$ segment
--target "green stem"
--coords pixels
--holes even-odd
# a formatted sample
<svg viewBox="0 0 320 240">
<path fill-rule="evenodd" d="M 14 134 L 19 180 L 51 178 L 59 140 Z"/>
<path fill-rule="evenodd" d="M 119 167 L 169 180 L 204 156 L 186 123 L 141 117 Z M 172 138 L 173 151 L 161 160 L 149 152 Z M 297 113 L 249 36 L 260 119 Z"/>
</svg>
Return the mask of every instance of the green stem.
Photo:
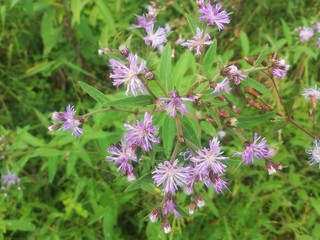
<svg viewBox="0 0 320 240">
<path fill-rule="evenodd" d="M 172 154 L 170 159 L 170 163 L 173 163 L 176 158 L 176 156 L 178 152 L 180 144 L 180 143 L 179 139 L 177 139 L 174 149 L 173 153 Z"/>
<path fill-rule="evenodd" d="M 110 111 L 114 110 L 115 111 L 125 112 L 129 113 L 138 114 L 144 114 L 145 112 L 146 111 L 133 110 L 126 109 L 113 107 L 108 107 L 104 108 L 90 112 L 81 116 L 84 118 L 88 118 L 88 117 L 98 113 Z"/>
</svg>

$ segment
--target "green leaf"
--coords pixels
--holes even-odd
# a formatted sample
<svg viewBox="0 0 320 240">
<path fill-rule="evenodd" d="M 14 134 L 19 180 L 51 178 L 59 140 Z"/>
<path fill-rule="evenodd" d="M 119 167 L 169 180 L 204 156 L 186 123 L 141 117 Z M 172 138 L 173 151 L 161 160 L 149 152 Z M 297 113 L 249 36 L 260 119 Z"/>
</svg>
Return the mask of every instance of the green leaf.
<svg viewBox="0 0 320 240">
<path fill-rule="evenodd" d="M 0 220 L 0 225 L 4 226 L 7 228 L 5 229 L 16 231 L 35 231 L 36 227 L 31 222 L 23 220 Z"/>
<path fill-rule="evenodd" d="M 260 66 L 262 62 L 265 58 L 267 54 L 269 49 L 268 44 L 266 44 L 260 53 L 254 64 L 256 66 Z"/>
<path fill-rule="evenodd" d="M 75 169 L 75 165 L 78 159 L 78 156 L 74 154 L 70 153 L 69 157 L 67 161 L 66 172 L 66 176 L 68 177 L 73 173 Z"/>
<path fill-rule="evenodd" d="M 315 211 L 318 215 L 319 217 L 320 215 L 320 202 L 319 198 L 317 199 L 313 197 L 311 197 L 310 200 L 311 205 Z"/>
<path fill-rule="evenodd" d="M 268 88 L 267 88 L 262 84 L 251 78 L 249 78 L 244 81 L 241 83 L 245 86 L 249 86 L 253 88 L 258 91 L 265 96 L 266 96 L 273 99 L 274 98 L 273 95 Z"/>
<path fill-rule="evenodd" d="M 62 28 L 60 27 L 58 28 L 54 27 L 53 23 L 55 22 L 55 18 L 53 12 L 54 11 L 46 11 L 42 19 L 41 24 L 41 35 L 44 47 L 43 50 L 43 56 L 47 56 L 56 45 L 60 39 L 60 38 L 62 34 Z"/>
<path fill-rule="evenodd" d="M 272 111 L 274 112 L 270 112 L 263 115 L 258 116 L 246 117 L 238 117 L 238 122 L 237 127 L 243 128 L 247 128 L 260 125 L 264 123 L 269 121 L 269 120 L 275 116 L 276 112 L 277 111 Z"/>
<path fill-rule="evenodd" d="M 52 156 L 48 162 L 48 179 L 50 183 L 52 183 L 56 174 L 59 161 L 59 158 L 53 157 Z"/>
<path fill-rule="evenodd" d="M 250 49 L 249 40 L 247 35 L 243 30 L 240 34 L 240 40 L 243 53 L 244 56 L 248 56 L 249 54 Z"/>
<path fill-rule="evenodd" d="M 189 15 L 190 14 L 185 13 L 185 17 L 187 18 L 187 21 L 191 30 L 193 35 L 196 35 L 196 29 L 198 25 L 197 21 Z"/>
<path fill-rule="evenodd" d="M 190 121 L 185 117 L 183 117 L 182 120 L 182 127 L 183 135 L 184 137 L 195 145 L 199 147 L 201 147 L 201 145 L 197 135 L 195 131 L 194 132 L 194 128 Z"/>
<path fill-rule="evenodd" d="M 208 71 L 210 70 L 212 66 L 216 59 L 217 42 L 215 39 L 212 45 L 211 43 L 211 45 L 207 51 L 204 58 L 203 64 L 203 68 Z"/>
<path fill-rule="evenodd" d="M 153 99 L 151 96 L 147 95 L 138 95 L 140 96 L 133 97 L 129 97 L 117 100 L 112 101 L 108 101 L 110 102 L 104 104 L 104 106 L 109 106 L 122 107 L 126 106 L 130 107 L 137 106 L 144 106 L 148 105 L 153 104 Z"/>
<path fill-rule="evenodd" d="M 173 118 L 167 115 L 162 128 L 162 134 L 164 150 L 165 154 L 168 160 L 170 158 L 171 152 L 174 144 L 174 140 L 176 135 L 176 129 L 175 122 Z"/>
<path fill-rule="evenodd" d="M 86 83 L 79 81 L 78 82 L 79 84 L 82 89 L 86 92 L 94 99 L 98 102 L 102 104 L 105 104 L 110 101 L 104 94 L 95 88 L 91 86 Z"/>
<path fill-rule="evenodd" d="M 173 86 L 173 82 L 171 81 L 172 69 L 171 47 L 170 43 L 169 42 L 165 47 L 160 60 L 160 78 L 161 82 L 167 91 L 172 90 Z"/>
<path fill-rule="evenodd" d="M 125 192 L 131 191 L 134 190 L 141 189 L 142 187 L 142 185 L 149 184 L 153 183 L 152 182 L 151 172 L 150 172 L 146 174 L 141 177 L 128 186 L 124 191 Z"/>
<path fill-rule="evenodd" d="M 282 19 L 281 20 L 282 28 L 286 39 L 289 46 L 292 45 L 292 36 L 291 31 L 289 27 L 286 22 Z"/>
<path fill-rule="evenodd" d="M 72 18 L 72 27 L 76 23 L 80 24 L 80 18 L 81 12 L 83 8 L 89 1 L 89 0 L 82 1 L 80 0 L 71 0 L 71 4 Z"/>
<path fill-rule="evenodd" d="M 186 82 L 181 80 L 184 79 L 184 75 L 191 70 L 193 74 L 195 71 L 195 59 L 193 54 L 188 50 L 187 49 L 181 56 L 175 65 L 173 72 L 172 78 L 173 84 L 177 89 L 181 89 L 178 87 L 185 84 L 185 83 Z"/>
</svg>

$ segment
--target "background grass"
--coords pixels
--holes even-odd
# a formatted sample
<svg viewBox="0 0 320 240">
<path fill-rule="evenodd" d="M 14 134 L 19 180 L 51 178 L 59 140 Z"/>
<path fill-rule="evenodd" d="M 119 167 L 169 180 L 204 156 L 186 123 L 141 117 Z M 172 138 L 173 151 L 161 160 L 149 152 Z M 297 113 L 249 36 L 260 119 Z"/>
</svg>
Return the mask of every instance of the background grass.
<svg viewBox="0 0 320 240">
<path fill-rule="evenodd" d="M 75 105 L 79 114 L 101 107 L 79 88 L 78 80 L 85 82 L 107 94 L 114 91 L 108 75 L 109 71 L 106 60 L 97 54 L 97 50 L 102 47 L 118 48 L 131 34 L 130 25 L 136 22 L 136 16 L 145 12 L 146 1 L 112 0 L 57 1 L 53 0 L 6 0 L 0 3 L 0 131 L 7 139 L 1 143 L 5 148 L 1 153 L 5 159 L 0 162 L 0 171 L 5 174 L 7 167 L 21 176 L 21 192 L 11 187 L 8 198 L 0 197 L 0 237 L 7 239 L 166 239 L 159 223 L 153 224 L 148 222 L 147 215 L 161 200 L 161 194 L 148 185 L 137 191 L 125 191 L 129 183 L 117 173 L 117 169 L 104 161 L 108 145 L 118 142 L 123 132 L 123 124 L 128 118 L 125 114 L 112 112 L 94 116 L 85 127 L 85 134 L 79 141 L 61 131 L 53 136 L 47 132 L 50 112 L 64 109 L 67 104 Z M 238 160 L 232 160 L 229 168 L 230 190 L 217 197 L 212 190 L 200 190 L 208 206 L 175 224 L 170 239 L 320 239 L 320 226 L 319 167 L 309 167 L 306 160 L 305 148 L 309 147 L 312 140 L 293 127 L 280 121 L 250 129 L 248 135 L 255 131 L 265 135 L 277 149 L 276 161 L 281 162 L 284 167 L 283 173 L 268 177 L 263 163 L 252 166 L 238 166 Z M 231 15 L 232 22 L 225 31 L 218 34 L 218 52 L 225 60 L 237 61 L 245 56 L 251 56 L 260 52 L 265 44 L 269 44 L 271 50 L 276 51 L 290 63 L 291 69 L 287 78 L 279 84 L 282 96 L 288 104 L 295 99 L 292 111 L 295 120 L 313 132 L 308 116 L 309 103 L 299 96 L 302 88 L 314 86 L 319 80 L 319 50 L 310 43 L 301 44 L 294 29 L 319 18 L 320 1 L 289 0 L 285 1 L 257 0 L 224 0 L 224 7 Z M 168 39 L 174 42 L 180 34 L 192 38 L 184 12 L 196 17 L 196 6 L 195 1 L 173 1 L 157 1 L 156 6 L 162 9 L 157 17 L 159 24 L 171 23 L 172 32 Z M 231 133 L 222 142 L 228 155 L 241 148 L 241 143 Z M 144 55 L 140 32 L 134 30 L 132 39 L 134 52 Z M 175 63 L 186 50 L 176 46 Z M 258 114 L 257 110 L 245 109 L 244 114 L 249 116 Z M 182 204 L 188 201 L 178 195 L 178 202 Z M 263 76 L 257 75 L 256 79 L 263 82 Z M 289 28 L 286 34 L 284 25 Z M 275 109 L 279 104 L 273 102 Z"/>
</svg>

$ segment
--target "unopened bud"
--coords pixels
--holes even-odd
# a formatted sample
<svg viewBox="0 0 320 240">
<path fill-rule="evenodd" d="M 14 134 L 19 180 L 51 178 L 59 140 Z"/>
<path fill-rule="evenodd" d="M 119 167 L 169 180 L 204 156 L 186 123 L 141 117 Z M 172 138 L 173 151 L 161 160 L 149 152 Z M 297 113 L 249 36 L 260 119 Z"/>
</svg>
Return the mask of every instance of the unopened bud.
<svg viewBox="0 0 320 240">
<path fill-rule="evenodd" d="M 205 206 L 205 202 L 202 197 L 198 194 L 197 194 L 195 198 L 195 202 L 198 208 L 201 208 Z"/>
<path fill-rule="evenodd" d="M 234 127 L 238 124 L 238 120 L 237 119 L 233 117 L 234 118 L 232 118 L 228 121 L 226 122 L 227 126 Z"/>
<path fill-rule="evenodd" d="M 111 50 L 109 48 L 105 48 L 103 49 L 99 49 L 98 52 L 99 55 L 105 55 Z"/>
<path fill-rule="evenodd" d="M 127 178 L 129 182 L 132 182 L 136 180 L 136 177 L 133 171 L 129 173 L 128 172 Z"/>
<path fill-rule="evenodd" d="M 162 227 L 165 234 L 167 234 L 171 232 L 171 226 L 169 221 L 166 217 L 165 219 L 163 219 L 162 223 Z"/>
<path fill-rule="evenodd" d="M 225 110 L 217 110 L 216 112 L 219 118 L 225 118 L 229 117 L 229 112 Z"/>
<path fill-rule="evenodd" d="M 129 52 L 130 53 L 128 48 L 124 45 L 120 45 L 119 50 L 120 54 L 124 57 L 126 58 L 129 56 Z"/>
<path fill-rule="evenodd" d="M 59 129 L 60 128 L 60 124 L 56 123 L 53 124 L 48 127 L 49 132 L 50 131 L 55 131 Z"/>
<path fill-rule="evenodd" d="M 154 209 L 149 215 L 149 218 L 152 223 L 153 223 L 157 222 L 159 218 L 161 213 L 161 209 L 159 208 Z"/>
<path fill-rule="evenodd" d="M 145 77 L 147 80 L 152 80 L 154 78 L 154 74 L 152 70 L 151 72 L 150 70 L 146 72 Z"/>
<path fill-rule="evenodd" d="M 228 76 L 230 71 L 230 68 L 226 67 L 225 67 L 221 69 L 220 74 L 220 75 L 224 76 Z"/>
<path fill-rule="evenodd" d="M 191 216 L 194 212 L 196 208 L 196 205 L 193 201 L 191 204 L 190 202 L 189 209 L 189 214 L 191 214 Z"/>
<path fill-rule="evenodd" d="M 216 123 L 215 119 L 211 118 L 207 118 L 206 121 L 210 123 L 215 124 Z"/>
<path fill-rule="evenodd" d="M 270 161 L 266 161 L 266 168 L 268 172 L 269 175 L 275 174 L 276 173 L 276 169 L 274 167 L 272 162 Z"/>
<path fill-rule="evenodd" d="M 245 93 L 247 93 L 251 95 L 256 98 L 259 98 L 260 96 L 260 94 L 251 87 L 249 86 L 247 86 L 245 90 Z"/>
<path fill-rule="evenodd" d="M 244 57 L 244 60 L 249 64 L 252 66 L 254 66 L 254 60 L 252 58 Z"/>
</svg>

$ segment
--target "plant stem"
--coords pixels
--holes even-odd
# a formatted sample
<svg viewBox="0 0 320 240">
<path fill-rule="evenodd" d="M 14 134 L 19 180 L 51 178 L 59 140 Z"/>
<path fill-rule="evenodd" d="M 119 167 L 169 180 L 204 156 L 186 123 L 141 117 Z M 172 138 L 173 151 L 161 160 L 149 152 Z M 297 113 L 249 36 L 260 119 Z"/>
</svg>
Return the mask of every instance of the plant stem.
<svg viewBox="0 0 320 240">
<path fill-rule="evenodd" d="M 172 154 L 170 159 L 170 163 L 173 163 L 176 158 L 176 156 L 178 152 L 180 144 L 179 138 L 178 140 L 177 138 L 173 153 Z"/>
<path fill-rule="evenodd" d="M 252 68 L 243 70 L 244 73 L 248 73 L 264 70 L 266 70 L 270 68 L 269 66 L 265 67 L 255 67 L 257 68 L 253 67 Z"/>
<path fill-rule="evenodd" d="M 306 134 L 312 138 L 318 140 L 319 142 L 319 138 L 315 136 L 308 131 L 296 122 L 291 118 L 287 118 L 287 122 L 288 122 L 295 126 L 305 133 Z"/>
<path fill-rule="evenodd" d="M 144 114 L 145 112 L 146 111 L 133 110 L 126 109 L 113 107 L 108 107 L 104 108 L 90 112 L 81 116 L 84 118 L 88 118 L 88 117 L 97 113 L 105 112 L 114 110 L 115 111 L 125 112 L 129 113 L 138 114 Z"/>
</svg>

